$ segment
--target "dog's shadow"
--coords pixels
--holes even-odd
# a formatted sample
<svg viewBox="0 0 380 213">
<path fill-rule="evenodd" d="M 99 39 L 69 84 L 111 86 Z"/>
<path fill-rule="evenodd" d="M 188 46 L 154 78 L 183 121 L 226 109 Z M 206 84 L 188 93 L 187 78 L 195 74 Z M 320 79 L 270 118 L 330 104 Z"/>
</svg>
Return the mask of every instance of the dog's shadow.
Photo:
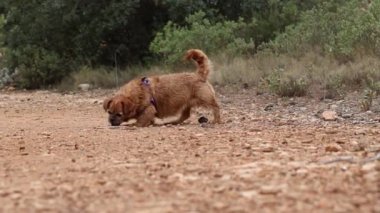
<svg viewBox="0 0 380 213">
<path fill-rule="evenodd" d="M 209 123 L 200 123 L 194 124 L 196 123 L 185 122 L 187 123 L 175 124 L 153 124 L 146 127 L 144 128 L 155 127 L 155 128 L 160 127 L 172 128 L 179 127 L 184 127 L 188 126 L 191 127 L 198 126 L 202 128 L 214 128 L 215 126 L 215 124 Z M 108 126 L 108 129 L 119 130 L 135 130 L 139 128 L 143 128 L 145 127 L 139 127 L 134 123 L 122 123 L 121 125 L 117 126 Z"/>
</svg>

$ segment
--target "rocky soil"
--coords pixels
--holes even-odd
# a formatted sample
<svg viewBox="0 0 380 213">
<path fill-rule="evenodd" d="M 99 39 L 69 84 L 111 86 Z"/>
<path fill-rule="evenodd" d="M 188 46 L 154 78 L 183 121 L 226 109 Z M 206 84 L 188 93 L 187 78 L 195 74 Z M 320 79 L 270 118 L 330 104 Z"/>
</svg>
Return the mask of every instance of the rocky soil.
<svg viewBox="0 0 380 213">
<path fill-rule="evenodd" d="M 257 95 L 255 91 L 220 88 L 218 92 L 224 123 L 219 125 L 197 124 L 198 117 L 202 115 L 212 118 L 208 112 L 203 110 L 195 111 L 189 121 L 182 125 L 139 128 L 127 125 L 115 128 L 110 127 L 102 107 L 102 100 L 113 92 L 102 90 L 64 94 L 47 91 L 23 92 L 0 92 L 0 212 L 380 212 L 380 98 L 373 101 L 372 111 L 361 112 L 357 94 L 352 93 L 342 100 L 318 100 L 310 98 L 279 98 L 265 94 Z"/>
</svg>

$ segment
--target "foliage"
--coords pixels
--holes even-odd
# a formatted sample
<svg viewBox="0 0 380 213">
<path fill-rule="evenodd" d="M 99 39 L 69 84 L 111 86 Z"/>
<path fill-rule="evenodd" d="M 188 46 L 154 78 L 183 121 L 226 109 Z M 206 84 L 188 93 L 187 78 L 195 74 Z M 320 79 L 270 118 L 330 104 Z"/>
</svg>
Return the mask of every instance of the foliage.
<svg viewBox="0 0 380 213">
<path fill-rule="evenodd" d="M 68 74 L 71 68 L 72 62 L 68 61 L 70 59 L 63 58 L 58 54 L 52 51 L 37 47 L 37 46 L 28 45 L 21 48 L 16 52 L 12 52 L 14 58 L 17 58 L 18 62 L 21 62 L 18 65 L 19 73 L 16 79 L 17 85 L 23 88 L 33 89 L 38 87 L 41 85 L 49 85 L 54 83 L 58 83 L 62 78 Z"/>
<path fill-rule="evenodd" d="M 362 100 L 360 102 L 360 106 L 361 110 L 365 112 L 366 111 L 370 110 L 370 107 L 371 109 L 373 102 L 374 97 L 375 99 L 375 91 L 369 89 L 365 89 L 367 90 L 364 90 L 364 94 Z"/>
<path fill-rule="evenodd" d="M 359 0 L 341 1 L 335 0 L 330 0 L 320 4 L 316 7 L 302 14 L 300 22 L 295 25 L 289 26 L 284 33 L 280 35 L 274 40 L 268 46 L 278 53 L 285 53 L 297 56 L 314 49 L 319 49 L 324 54 L 331 55 L 342 61 L 352 60 L 357 53 L 362 52 L 380 56 L 380 20 L 379 16 L 380 12 L 380 0 L 375 0 L 370 4 L 366 4 Z"/>
<path fill-rule="evenodd" d="M 240 6 L 241 4 L 241 13 L 235 13 L 235 17 L 237 14 L 246 19 L 255 19 L 257 25 L 252 31 L 252 35 L 254 35 L 254 40 L 257 47 L 264 42 L 268 42 L 284 31 L 286 26 L 297 23 L 299 20 L 301 13 L 310 9 L 316 5 L 326 0 L 310 0 L 306 1 L 290 0 L 242 0 Z M 228 11 L 228 6 L 224 9 Z M 231 4 L 234 4 L 234 1 L 231 1 Z"/>
<path fill-rule="evenodd" d="M 4 14 L 3 16 L 0 12 L 0 49 L 3 45 L 4 39 L 4 34 L 3 29 L 5 21 L 5 19 Z"/>
<path fill-rule="evenodd" d="M 324 96 L 323 98 L 331 99 L 340 98 L 344 95 L 344 91 L 343 93 L 342 89 L 345 85 L 343 82 L 343 76 L 335 73 L 329 73 L 325 80 L 323 84 L 323 86 L 325 90 Z"/>
<path fill-rule="evenodd" d="M 32 1 L 2 0 L 0 4 L 0 51 L 4 56 L 2 60 L 12 76 L 17 73 L 17 86 L 27 88 L 47 87 L 77 74 L 83 79 L 92 80 L 83 76 L 111 76 L 109 71 L 105 72 L 98 70 L 122 70 L 132 66 L 150 66 L 157 62 L 171 64 L 179 61 L 186 49 L 193 48 L 202 48 L 214 59 L 225 58 L 214 65 L 223 64 L 216 82 L 247 83 L 257 85 L 259 79 L 268 77 L 272 90 L 282 94 L 298 94 L 305 87 L 311 82 L 318 83 L 331 94 L 340 92 L 344 87 L 355 85 L 364 87 L 370 77 L 378 81 L 380 76 L 368 68 L 373 65 L 359 61 L 367 56 L 380 57 L 380 0 L 311 0 L 307 1 L 291 0 L 165 0 L 158 1 L 144 0 L 97 0 L 87 1 L 65 0 L 36 0 Z M 296 61 L 311 52 L 321 56 L 327 60 L 322 63 L 311 62 L 316 73 L 309 72 L 307 60 Z M 281 55 L 291 56 L 285 61 L 281 61 L 281 65 L 288 64 L 285 72 L 278 75 L 277 64 L 273 64 Z M 322 69 L 317 67 L 329 62 L 330 58 L 338 61 L 338 65 L 327 66 Z M 259 56 L 268 50 L 276 54 L 266 57 Z M 141 68 L 135 72 L 141 72 L 146 69 Z M 290 88 L 288 92 L 281 85 Z M 297 69 L 298 73 L 290 72 Z"/>
<path fill-rule="evenodd" d="M 284 70 L 282 69 L 277 69 L 265 78 L 263 79 L 263 83 L 268 87 L 270 91 L 282 97 L 287 97 L 302 96 L 306 95 L 309 84 L 308 83 L 305 79 L 304 77 L 300 77 L 291 75 L 288 75 L 284 74 Z"/>
<path fill-rule="evenodd" d="M 186 22 L 190 26 L 186 27 L 181 27 L 171 21 L 164 27 L 163 31 L 158 33 L 151 44 L 151 49 L 154 53 L 161 54 L 168 63 L 175 63 L 183 56 L 184 50 L 192 48 L 198 48 L 203 50 L 209 54 L 220 52 L 222 50 L 226 53 L 239 55 L 248 53 L 252 51 L 254 47 L 254 45 L 252 41 L 246 33 L 247 32 L 247 28 L 252 27 L 253 23 L 247 24 L 240 20 L 236 22 L 234 21 L 213 22 L 206 18 L 204 12 L 198 12 L 186 18 Z"/>
<path fill-rule="evenodd" d="M 167 9 L 170 22 L 182 27 L 189 27 L 190 24 L 187 20 L 188 16 L 197 12 L 198 11 L 203 11 L 207 20 L 213 20 L 212 24 L 228 21 L 238 22 L 243 20 L 247 23 L 251 23 L 254 19 L 254 27 L 250 27 L 246 29 L 255 45 L 257 48 L 262 42 L 267 42 L 275 38 L 276 35 L 284 31 L 286 26 L 296 23 L 299 19 L 301 12 L 310 9 L 322 1 L 318 0 L 301 1 L 295 0 L 222 0 L 205 1 L 183 0 L 165 0 L 163 4 Z"/>
<path fill-rule="evenodd" d="M 7 49 L 6 55 L 8 67 L 13 70 L 20 69 L 20 86 L 27 88 L 36 88 L 57 83 L 71 72 L 78 69 L 79 65 L 87 65 L 91 66 L 106 65 L 111 66 L 116 65 L 123 66 L 129 63 L 136 62 L 147 55 L 149 42 L 153 35 L 152 31 L 154 23 L 153 18 L 147 15 L 156 12 L 156 6 L 151 1 L 145 1 L 145 7 L 139 7 L 140 0 L 119 1 L 115 0 L 110 2 L 104 1 L 93 1 L 57 0 L 53 1 L 41 0 L 24 2 L 20 1 L 3 0 L 0 7 L 6 8 L 5 13 L 4 44 Z"/>
<path fill-rule="evenodd" d="M 370 78 L 367 79 L 367 87 L 364 91 L 364 94 L 362 99 L 360 102 L 360 106 L 362 110 L 363 111 L 367 111 L 371 109 L 373 102 L 374 99 L 379 95 L 380 95 L 380 80 L 378 81 L 377 81 L 370 77 Z"/>
<path fill-rule="evenodd" d="M 7 65 L 13 72 L 16 68 L 20 71 L 19 86 L 30 88 L 36 88 L 57 83 L 72 72 L 78 70 L 80 66 L 89 66 L 95 68 L 101 66 L 113 67 L 117 66 L 122 67 L 138 64 L 151 63 L 155 58 L 149 48 L 154 46 L 151 42 L 157 32 L 162 34 L 177 28 L 182 30 L 177 41 L 182 38 L 189 39 L 188 44 L 174 48 L 176 52 L 183 52 L 191 45 L 197 33 L 204 29 L 211 33 L 211 39 L 204 37 L 198 44 L 207 44 L 209 49 L 220 52 L 226 50 L 229 54 L 254 53 L 257 45 L 274 37 L 276 33 L 282 32 L 285 26 L 296 21 L 301 11 L 310 8 L 316 0 L 311 0 L 312 3 L 301 3 L 295 0 L 287 0 L 283 1 L 275 0 L 268 1 L 264 0 L 215 0 L 211 1 L 195 0 L 164 0 L 160 1 L 142 0 L 115 0 L 109 1 L 95 0 L 91 1 L 61 0 L 40 0 L 23 2 L 18 0 L 2 0 L 0 4 L 0 14 L 4 14 L 4 26 L 0 33 L 3 38 Z M 196 25 L 193 20 L 189 20 L 189 15 L 201 10 L 206 12 Z M 192 37 L 187 37 L 181 34 L 187 31 L 183 29 L 194 29 Z"/>
</svg>

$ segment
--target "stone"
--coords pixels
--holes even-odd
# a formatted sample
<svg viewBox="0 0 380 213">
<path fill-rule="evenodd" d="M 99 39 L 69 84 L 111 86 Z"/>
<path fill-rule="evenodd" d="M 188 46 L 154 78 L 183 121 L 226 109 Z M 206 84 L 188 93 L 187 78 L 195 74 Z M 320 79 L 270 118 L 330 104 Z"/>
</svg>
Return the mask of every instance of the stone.
<svg viewBox="0 0 380 213">
<path fill-rule="evenodd" d="M 306 140 L 302 140 L 301 143 L 305 144 L 309 144 L 313 143 L 313 140 L 311 139 L 304 139 Z"/>
<path fill-rule="evenodd" d="M 80 89 L 83 91 L 88 91 L 91 87 L 91 85 L 86 83 L 82 84 L 79 84 L 78 87 Z"/>
<path fill-rule="evenodd" d="M 347 142 L 345 140 L 341 139 L 337 139 L 335 142 L 338 144 L 344 144 Z"/>
<path fill-rule="evenodd" d="M 275 104 L 269 104 L 264 107 L 264 111 L 269 111 L 273 109 L 274 105 Z"/>
<path fill-rule="evenodd" d="M 260 194 L 264 194 L 268 195 L 270 194 L 274 195 L 279 193 L 283 190 L 280 187 L 276 186 L 262 186 L 260 189 Z"/>
<path fill-rule="evenodd" d="M 361 169 L 364 173 L 366 173 L 375 172 L 376 170 L 376 163 L 374 162 L 372 163 L 364 164 Z"/>
<path fill-rule="evenodd" d="M 369 146 L 366 148 L 364 149 L 368 152 L 372 152 L 379 153 L 380 151 L 380 144 L 376 144 L 378 145 L 373 145 Z"/>
<path fill-rule="evenodd" d="M 359 143 L 358 141 L 354 140 L 350 142 L 351 147 L 351 151 L 355 152 L 364 151 L 366 147 L 364 143 Z"/>
<path fill-rule="evenodd" d="M 330 144 L 326 146 L 325 149 L 326 152 L 337 152 L 341 150 L 342 149 L 341 146 L 340 146 L 337 144 Z"/>
<path fill-rule="evenodd" d="M 228 205 L 222 202 L 218 201 L 214 203 L 213 206 L 215 209 L 220 209 L 218 210 L 226 208 Z"/>
<path fill-rule="evenodd" d="M 258 195 L 257 191 L 253 190 L 249 190 L 251 191 L 244 191 L 240 193 L 241 195 L 242 196 L 246 198 L 251 199 L 257 196 Z"/>
<path fill-rule="evenodd" d="M 366 135 L 366 132 L 368 132 L 364 129 L 359 129 L 355 131 L 354 134 L 357 135 Z"/>
<path fill-rule="evenodd" d="M 330 106 L 330 109 L 335 110 L 338 108 L 338 107 L 339 106 L 334 104 Z"/>
<path fill-rule="evenodd" d="M 337 120 L 338 116 L 336 111 L 328 110 L 326 111 L 324 111 L 321 116 L 323 120 L 328 121 L 333 121 Z"/>
<path fill-rule="evenodd" d="M 345 119 L 351 118 L 353 115 L 351 114 L 345 113 L 347 114 L 343 114 L 342 117 Z"/>
<path fill-rule="evenodd" d="M 275 148 L 271 146 L 266 146 L 260 149 L 262 150 L 260 151 L 265 152 L 274 152 L 275 150 Z"/>
</svg>

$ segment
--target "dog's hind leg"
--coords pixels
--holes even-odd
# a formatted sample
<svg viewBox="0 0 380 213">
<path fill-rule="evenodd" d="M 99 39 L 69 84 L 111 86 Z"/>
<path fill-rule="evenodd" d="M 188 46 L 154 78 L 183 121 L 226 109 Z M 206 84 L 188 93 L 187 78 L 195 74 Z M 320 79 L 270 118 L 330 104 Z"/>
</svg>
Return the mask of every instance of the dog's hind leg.
<svg viewBox="0 0 380 213">
<path fill-rule="evenodd" d="M 214 117 L 213 123 L 221 123 L 220 112 L 220 108 L 216 100 L 214 99 L 210 105 L 208 106 L 212 109 L 213 113 L 213 119 Z"/>
<path fill-rule="evenodd" d="M 214 118 L 213 123 L 221 123 L 220 113 L 220 109 L 219 105 L 216 100 L 215 93 L 211 85 L 208 83 L 209 84 L 205 84 L 205 86 L 201 87 L 198 91 L 196 98 L 194 99 L 193 106 L 198 106 L 210 109 L 212 109 L 213 115 Z"/>
<path fill-rule="evenodd" d="M 139 127 L 146 127 L 154 123 L 154 119 L 157 112 L 154 106 L 152 105 L 150 106 L 148 106 L 144 111 L 137 119 L 136 125 Z"/>
</svg>

